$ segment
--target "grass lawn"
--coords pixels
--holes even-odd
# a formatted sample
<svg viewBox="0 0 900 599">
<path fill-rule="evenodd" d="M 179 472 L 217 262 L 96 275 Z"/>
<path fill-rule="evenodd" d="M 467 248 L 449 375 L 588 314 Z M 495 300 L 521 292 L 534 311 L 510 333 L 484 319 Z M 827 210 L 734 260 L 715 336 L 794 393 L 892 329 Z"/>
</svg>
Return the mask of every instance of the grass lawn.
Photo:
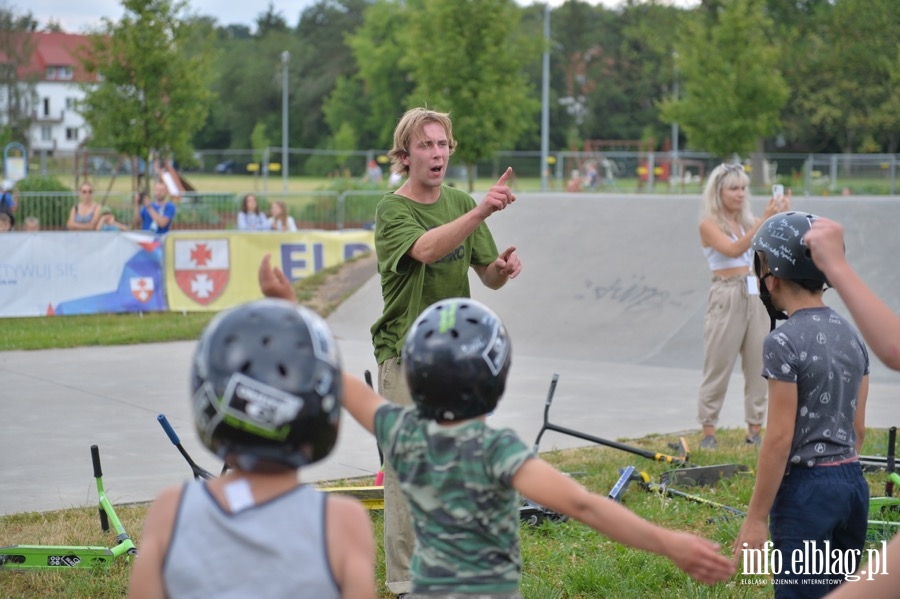
<svg viewBox="0 0 900 599">
<path fill-rule="evenodd" d="M 771 597 L 772 586 L 764 583 L 766 577 L 737 574 L 732 580 L 711 587 L 694 582 L 665 558 L 624 547 L 601 536 L 583 524 L 572 520 L 563 522 L 546 521 L 537 526 L 521 524 L 521 548 L 524 563 L 521 590 L 525 599 L 670 598 L 744 598 Z M 106 570 L 61 570 L 20 573 L 0 572 L 0 597 L 64 597 L 72 599 L 125 596 L 130 568 L 129 563 L 122 559 Z M 624 504 L 639 515 L 662 526 L 695 533 L 720 543 L 727 554 L 741 525 L 741 518 L 729 517 L 726 511 L 680 498 L 668 498 L 641 488 L 634 482 L 623 496 Z M 0 518 L 3 544 L 76 544 L 109 546 L 114 542 L 111 534 L 101 534 L 95 506 L 45 513 L 23 513 Z M 542 454 L 543 458 L 578 479 L 586 488 L 605 496 L 619 477 L 619 468 L 633 465 L 654 481 L 672 467 L 611 448 L 592 446 L 583 448 Z M 710 487 L 683 488 L 703 498 L 745 510 L 752 491 L 757 452 L 743 443 L 744 430 L 727 429 L 718 431 L 720 447 L 716 453 L 695 452 L 690 459 L 696 465 L 735 463 L 750 466 L 751 474 L 736 475 Z M 146 505 L 116 506 L 117 514 L 132 538 L 139 546 Z M 882 429 L 869 429 L 863 452 L 868 455 L 885 454 L 887 432 Z M 667 451 L 667 443 L 678 441 L 674 435 L 653 435 L 627 443 L 653 451 Z M 377 578 L 383 580 L 382 513 L 374 510 L 371 515 L 377 543 Z M 868 475 L 872 495 L 883 495 L 884 488 L 881 475 Z M 371 478 L 334 482 L 338 485 L 371 484 Z M 694 434 L 687 441 L 694 448 L 700 439 Z M 173 484 L 179 484 L 181 474 L 173 472 Z M 379 599 L 389 599 L 392 595 L 380 590 Z"/>
</svg>

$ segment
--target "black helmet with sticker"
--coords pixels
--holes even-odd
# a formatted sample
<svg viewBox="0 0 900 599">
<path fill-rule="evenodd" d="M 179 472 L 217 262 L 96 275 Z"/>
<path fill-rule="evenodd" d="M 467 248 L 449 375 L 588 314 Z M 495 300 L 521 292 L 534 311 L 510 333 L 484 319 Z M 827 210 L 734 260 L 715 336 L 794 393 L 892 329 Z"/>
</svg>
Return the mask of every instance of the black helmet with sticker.
<svg viewBox="0 0 900 599">
<path fill-rule="evenodd" d="M 342 368 L 336 344 L 325 321 L 312 311 L 282 300 L 266 299 L 248 303 L 222 312 L 211 321 L 202 334 L 195 350 L 191 376 L 192 404 L 196 427 L 204 445 L 223 459 L 227 458 L 243 470 L 264 470 L 275 464 L 296 468 L 321 460 L 332 451 L 337 438 L 342 401 Z"/>
<path fill-rule="evenodd" d="M 511 360 L 511 344 L 503 323 L 495 313 L 479 302 L 466 298 L 452 298 L 440 301 L 426 308 L 416 320 L 408 333 L 402 353 L 402 360 L 411 396 L 422 417 L 443 421 L 453 421 L 476 417 L 492 412 L 504 391 Z"/>
</svg>

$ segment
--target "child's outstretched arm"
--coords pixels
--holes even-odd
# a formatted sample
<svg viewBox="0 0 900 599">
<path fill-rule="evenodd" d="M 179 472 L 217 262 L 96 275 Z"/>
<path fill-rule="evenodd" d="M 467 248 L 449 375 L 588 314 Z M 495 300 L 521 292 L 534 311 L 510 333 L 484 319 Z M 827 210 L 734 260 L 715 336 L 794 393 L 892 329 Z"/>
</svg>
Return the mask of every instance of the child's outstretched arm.
<svg viewBox="0 0 900 599">
<path fill-rule="evenodd" d="M 343 375 L 344 395 L 343 407 L 370 433 L 374 432 L 374 418 L 376 410 L 387 401 L 377 393 L 368 385 L 358 378 L 345 372 Z"/>
<path fill-rule="evenodd" d="M 526 497 L 542 505 L 581 521 L 600 533 L 620 543 L 642 550 L 659 554 L 668 558 L 694 579 L 709 584 L 728 579 L 735 573 L 735 566 L 729 558 L 721 554 L 719 545 L 694 535 L 675 531 L 660 527 L 638 516 L 620 504 L 605 497 L 589 492 L 573 479 L 563 474 L 539 458 L 524 462 L 512 479 L 513 486 Z"/>
<path fill-rule="evenodd" d="M 865 339 L 877 356 L 889 367 L 895 370 L 900 370 L 900 317 L 891 310 L 866 284 L 849 264 L 844 253 L 844 242 L 843 227 L 837 222 L 823 218 L 818 218 L 812 224 L 804 239 L 810 250 L 814 262 L 826 276 L 830 284 L 835 288 L 851 314 Z"/>
<path fill-rule="evenodd" d="M 270 264 L 270 254 L 265 254 L 261 262 L 258 273 L 258 278 L 260 289 L 265 297 L 285 299 L 294 303 L 297 303 L 296 295 L 290 282 L 279 267 L 272 267 Z"/>
</svg>

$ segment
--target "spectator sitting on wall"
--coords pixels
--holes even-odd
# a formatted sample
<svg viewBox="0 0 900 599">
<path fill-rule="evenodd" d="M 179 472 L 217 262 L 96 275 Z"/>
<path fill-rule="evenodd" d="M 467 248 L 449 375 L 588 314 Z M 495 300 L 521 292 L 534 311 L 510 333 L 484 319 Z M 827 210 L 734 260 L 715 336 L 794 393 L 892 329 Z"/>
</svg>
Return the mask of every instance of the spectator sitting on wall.
<svg viewBox="0 0 900 599">
<path fill-rule="evenodd" d="M 288 213 L 285 201 L 278 200 L 273 202 L 271 208 L 271 216 L 270 220 L 272 230 L 293 232 L 297 231 L 295 220 Z"/>
<path fill-rule="evenodd" d="M 71 208 L 69 217 L 65 228 L 70 231 L 91 231 L 96 230 L 97 223 L 99 219 L 101 206 L 93 201 L 93 187 L 88 183 L 83 183 L 80 188 L 80 194 L 79 201 Z"/>
<path fill-rule="evenodd" d="M 25 218 L 25 232 L 36 232 L 40 230 L 40 222 L 38 218 L 34 216 L 29 216 Z"/>
<path fill-rule="evenodd" d="M 9 214 L 5 212 L 0 212 L 0 232 L 6 232 L 12 230 L 12 222 L 11 218 Z"/>
<path fill-rule="evenodd" d="M 237 216 L 237 228 L 242 231 L 263 231 L 270 230 L 272 227 L 266 215 L 260 208 L 256 197 L 253 193 L 244 195 L 242 202 L 240 211 Z"/>
</svg>

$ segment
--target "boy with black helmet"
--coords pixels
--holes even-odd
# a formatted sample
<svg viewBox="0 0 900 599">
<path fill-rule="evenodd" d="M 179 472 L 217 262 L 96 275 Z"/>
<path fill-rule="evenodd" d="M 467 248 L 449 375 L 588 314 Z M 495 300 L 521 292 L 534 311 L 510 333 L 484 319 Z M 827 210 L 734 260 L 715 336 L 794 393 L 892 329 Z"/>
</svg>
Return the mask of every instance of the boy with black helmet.
<svg viewBox="0 0 900 599">
<path fill-rule="evenodd" d="M 343 394 L 342 371 L 337 348 L 327 325 L 316 313 L 282 300 L 268 299 L 245 304 L 218 314 L 205 329 L 195 349 L 191 372 L 192 406 L 197 431 L 204 445 L 231 466 L 230 472 L 218 479 L 190 483 L 164 491 L 148 510 L 139 554 L 131 576 L 129 596 L 133 598 L 224 597 L 298 597 L 370 599 L 375 596 L 373 535 L 367 513 L 360 503 L 346 497 L 322 493 L 299 483 L 297 470 L 329 455 L 336 442 Z"/>
<path fill-rule="evenodd" d="M 787 322 L 769 332 L 763 347 L 763 374 L 769 384 L 769 406 L 766 432 L 759 452 L 757 478 L 746 519 L 734 544 L 735 560 L 739 562 L 745 550 L 763 550 L 771 532 L 772 543 L 786 564 L 775 574 L 775 597 L 822 597 L 842 579 L 841 573 L 823 570 L 830 558 L 804 563 L 793 561 L 797 549 L 802 557 L 815 551 L 858 556 L 864 545 L 867 527 L 869 490 L 857 457 L 865 435 L 865 408 L 868 390 L 869 357 L 864 342 L 850 322 L 822 302 L 827 279 L 812 259 L 804 238 L 816 216 L 792 211 L 768 218 L 754 236 L 755 267 L 762 299 L 773 320 L 785 317 Z"/>
<path fill-rule="evenodd" d="M 519 493 L 547 507 L 583 521 L 597 531 L 627 545 L 666 556 L 695 579 L 708 583 L 728 579 L 734 571 L 730 560 L 719 553 L 719 546 L 696 536 L 660 528 L 605 497 L 593 494 L 533 454 L 512 430 L 491 428 L 484 417 L 495 409 L 503 393 L 511 359 L 511 342 L 499 317 L 482 304 L 468 298 L 452 298 L 430 305 L 415 321 L 406 338 L 401 361 L 415 406 L 405 407 L 387 402 L 360 380 L 345 373 L 345 408 L 368 430 L 374 433 L 387 459 L 391 460 L 412 513 L 417 542 L 411 565 L 413 596 L 431 599 L 470 596 L 497 599 L 518 599 L 521 567 L 518 533 Z"/>
</svg>

